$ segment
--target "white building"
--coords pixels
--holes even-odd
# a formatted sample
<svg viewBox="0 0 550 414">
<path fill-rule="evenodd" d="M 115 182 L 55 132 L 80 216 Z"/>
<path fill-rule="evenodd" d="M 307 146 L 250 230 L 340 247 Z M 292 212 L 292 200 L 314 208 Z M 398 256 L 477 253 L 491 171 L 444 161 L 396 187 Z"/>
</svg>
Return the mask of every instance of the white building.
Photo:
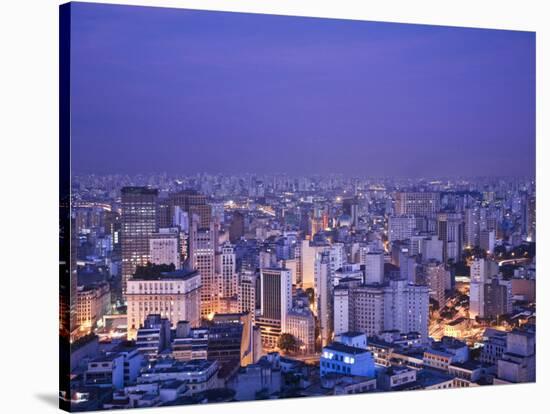
<svg viewBox="0 0 550 414">
<path fill-rule="evenodd" d="M 238 292 L 238 279 L 236 269 L 236 257 L 233 245 L 226 241 L 221 247 L 221 252 L 218 256 L 219 263 L 218 264 L 220 275 L 220 297 L 227 298 L 236 296 Z"/>
<path fill-rule="evenodd" d="M 384 252 L 369 251 L 366 256 L 365 267 L 365 284 L 382 284 L 384 281 Z"/>
<path fill-rule="evenodd" d="M 375 336 L 385 331 L 392 330 L 397 330 L 402 333 L 417 332 L 420 336 L 423 343 L 428 342 L 429 294 L 429 288 L 426 286 L 409 284 L 406 280 L 393 280 L 383 285 L 363 285 L 347 287 L 341 286 L 334 290 L 334 319 L 335 333 L 339 334 L 349 331 L 365 332 L 369 336 Z"/>
<path fill-rule="evenodd" d="M 174 264 L 176 269 L 181 269 L 181 253 L 179 232 L 177 228 L 161 228 L 158 233 L 153 233 L 150 237 L 149 241 L 150 255 L 150 259 L 151 263 L 160 265 L 161 264 Z"/>
<path fill-rule="evenodd" d="M 196 271 L 179 270 L 174 272 L 151 274 L 141 276 L 137 275 L 127 281 L 127 300 L 128 304 L 127 313 L 128 339 L 135 339 L 138 330 L 143 324 L 146 317 L 151 314 L 157 314 L 164 318 L 168 319 L 174 328 L 179 321 L 185 320 L 190 322 L 192 326 L 198 326 L 200 322 L 200 301 L 201 275 Z"/>
</svg>

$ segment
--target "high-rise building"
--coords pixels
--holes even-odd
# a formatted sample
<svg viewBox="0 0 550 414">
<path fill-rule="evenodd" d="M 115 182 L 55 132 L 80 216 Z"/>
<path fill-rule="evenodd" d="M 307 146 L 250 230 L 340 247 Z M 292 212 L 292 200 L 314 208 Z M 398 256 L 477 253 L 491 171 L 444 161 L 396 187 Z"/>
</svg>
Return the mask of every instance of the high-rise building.
<svg viewBox="0 0 550 414">
<path fill-rule="evenodd" d="M 154 264 L 173 264 L 177 270 L 181 267 L 181 251 L 180 242 L 181 242 L 178 228 L 160 228 L 158 232 L 152 233 L 149 240 L 150 252 L 150 262 Z"/>
<path fill-rule="evenodd" d="M 477 317 L 485 318 L 485 284 L 490 283 L 492 277 L 498 273 L 498 265 L 496 262 L 482 258 L 475 258 L 470 267 L 470 296 L 469 315 L 471 319 L 475 319 Z"/>
<path fill-rule="evenodd" d="M 150 236 L 157 231 L 157 204 L 158 190 L 145 187 L 125 187 L 121 189 L 121 206 L 122 210 L 121 219 L 121 239 L 122 261 L 122 290 L 123 298 L 125 298 L 126 292 L 127 282 L 133 275 L 137 266 L 145 266 L 150 260 Z"/>
<path fill-rule="evenodd" d="M 397 241 L 410 239 L 414 233 L 417 224 L 416 219 L 413 215 L 406 215 L 404 216 L 390 216 L 388 220 L 388 239 L 390 243 Z"/>
<path fill-rule="evenodd" d="M 242 270 L 240 276 L 238 288 L 238 300 L 239 312 L 244 313 L 249 312 L 254 323 L 256 315 L 257 310 L 260 306 L 260 279 L 257 273 L 251 270 Z"/>
<path fill-rule="evenodd" d="M 185 190 L 177 193 L 170 194 L 168 202 L 170 206 L 170 214 L 173 216 L 176 206 L 179 206 L 183 211 L 187 212 L 190 218 L 195 214 L 199 217 L 199 227 L 204 228 L 208 228 L 212 220 L 212 207 L 207 202 L 206 196 L 193 190 Z"/>
<path fill-rule="evenodd" d="M 315 261 L 318 253 L 321 253 L 329 248 L 328 244 L 314 242 L 312 241 L 304 240 L 301 242 L 300 259 L 300 265 L 302 277 L 302 289 L 314 288 L 315 265 Z"/>
<path fill-rule="evenodd" d="M 497 277 L 493 277 L 490 282 L 484 285 L 484 311 L 485 317 L 494 318 L 509 313 L 511 310 L 511 282 Z"/>
<path fill-rule="evenodd" d="M 421 240 L 421 248 L 420 252 L 424 261 L 435 260 L 443 263 L 443 241 L 434 235 L 430 237 L 426 237 Z"/>
<path fill-rule="evenodd" d="M 220 274 L 219 283 L 220 281 L 220 288 L 219 292 L 221 297 L 224 298 L 236 297 L 238 292 L 238 279 L 236 269 L 236 257 L 234 247 L 231 243 L 227 242 L 221 246 L 221 250 L 218 256 L 219 263 L 218 266 Z"/>
<path fill-rule="evenodd" d="M 430 290 L 430 297 L 438 302 L 439 310 L 446 306 L 445 295 L 445 286 L 447 285 L 447 281 L 450 277 L 450 273 L 445 268 L 443 264 L 432 260 L 426 263 L 424 267 L 425 275 L 427 284 Z"/>
<path fill-rule="evenodd" d="M 463 223 L 461 215 L 458 213 L 440 213 L 438 216 L 438 237 L 443 243 L 443 261 L 445 264 L 449 260 L 456 262 L 460 262 L 463 246 Z"/>
<path fill-rule="evenodd" d="M 341 286 L 334 290 L 334 326 L 337 334 L 348 331 L 364 332 L 369 336 L 374 336 L 388 330 L 397 330 L 402 333 L 417 332 L 425 344 L 428 340 L 429 296 L 429 290 L 427 286 L 410 284 L 405 280 L 392 280 L 382 285 L 361 285 Z"/>
<path fill-rule="evenodd" d="M 342 207 L 343 213 L 349 216 L 351 220 L 351 225 L 356 228 L 357 228 L 359 221 L 359 206 L 358 199 L 354 197 L 355 198 L 350 198 L 344 199 L 342 203 Z"/>
<path fill-rule="evenodd" d="M 382 284 L 384 281 L 384 252 L 371 251 L 366 254 L 365 267 L 365 284 Z"/>
<path fill-rule="evenodd" d="M 279 336 L 283 333 L 286 328 L 286 320 L 288 313 L 292 306 L 292 283 L 290 270 L 277 268 L 260 269 L 261 285 L 261 294 L 260 301 L 261 317 L 256 318 L 256 322 L 261 331 L 262 343 L 265 349 L 271 349 L 276 347 Z"/>
<path fill-rule="evenodd" d="M 485 229 L 480 232 L 480 241 L 479 246 L 485 251 L 489 254 L 492 254 L 494 250 L 495 246 L 495 239 L 496 234 L 495 230 L 493 230 Z"/>
<path fill-rule="evenodd" d="M 229 238 L 230 242 L 234 244 L 238 241 L 244 236 L 245 230 L 244 214 L 239 211 L 234 211 L 232 216 L 232 220 L 229 229 Z"/>
<path fill-rule="evenodd" d="M 164 272 L 162 266 L 154 266 L 138 267 L 134 276 L 128 280 L 127 291 L 128 308 L 127 313 L 128 339 L 135 339 L 138 329 L 142 326 L 148 315 L 157 314 L 162 318 L 168 319 L 174 329 L 179 321 L 187 321 L 193 326 L 198 326 L 200 322 L 200 300 L 201 278 L 199 272 L 182 269 L 172 272 Z"/>
<path fill-rule="evenodd" d="M 325 346 L 331 341 L 333 328 L 333 318 L 332 309 L 333 305 L 332 296 L 332 274 L 330 264 L 330 253 L 327 251 L 318 254 L 315 261 L 315 285 L 314 289 L 315 295 L 315 311 L 319 324 L 321 340 L 322 345 Z"/>
<path fill-rule="evenodd" d="M 200 227 L 201 220 L 194 214 L 191 226 L 189 240 L 189 247 L 191 268 L 198 271 L 201 276 L 201 299 L 200 303 L 201 309 L 201 317 L 206 318 L 210 317 L 215 313 L 219 311 L 219 299 L 220 285 L 218 276 L 216 272 L 216 254 L 218 250 L 218 235 L 217 230 L 212 221 L 208 227 Z"/>
<path fill-rule="evenodd" d="M 464 234 L 464 242 L 466 247 L 472 247 L 479 246 L 480 228 L 480 208 L 476 206 L 477 207 L 467 208 L 465 211 L 464 217 L 465 221 Z"/>
<path fill-rule="evenodd" d="M 395 196 L 395 215 L 409 215 L 422 216 L 431 218 L 435 217 L 440 208 L 440 197 L 439 193 L 429 192 L 398 192 Z"/>
</svg>

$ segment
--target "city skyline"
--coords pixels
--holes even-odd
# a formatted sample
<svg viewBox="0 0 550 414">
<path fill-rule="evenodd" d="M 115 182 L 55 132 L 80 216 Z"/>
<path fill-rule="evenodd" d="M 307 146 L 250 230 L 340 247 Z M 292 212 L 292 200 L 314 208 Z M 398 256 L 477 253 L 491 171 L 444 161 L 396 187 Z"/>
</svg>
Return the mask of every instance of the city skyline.
<svg viewBox="0 0 550 414">
<path fill-rule="evenodd" d="M 535 33 L 479 29 L 155 8 L 73 3 L 61 7 L 61 28 L 70 31 L 61 42 L 62 88 L 60 187 L 60 406 L 72 412 L 384 392 L 460 388 L 536 382 L 536 297 L 537 187 L 535 175 Z"/>
<path fill-rule="evenodd" d="M 77 4 L 73 7 L 72 106 L 72 160 L 76 173 L 149 173 L 161 171 L 188 174 L 202 169 L 218 173 L 259 173 L 320 174 L 330 170 L 352 175 L 417 177 L 435 175 L 459 176 L 500 175 L 504 170 L 513 176 L 534 176 L 535 158 L 535 82 L 535 33 L 525 32 L 341 20 L 168 9 Z"/>
</svg>

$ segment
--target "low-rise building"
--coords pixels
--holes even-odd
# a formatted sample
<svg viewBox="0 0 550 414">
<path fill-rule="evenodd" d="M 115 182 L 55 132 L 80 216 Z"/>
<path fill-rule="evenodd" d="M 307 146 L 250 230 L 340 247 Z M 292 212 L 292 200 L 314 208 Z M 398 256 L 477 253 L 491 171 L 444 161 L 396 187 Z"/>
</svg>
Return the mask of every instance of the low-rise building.
<svg viewBox="0 0 550 414">
<path fill-rule="evenodd" d="M 320 375 L 322 377 L 330 373 L 334 373 L 343 375 L 369 377 L 370 378 L 374 377 L 374 360 L 370 351 L 366 349 L 353 347 L 338 342 L 334 342 L 323 348 L 320 360 Z"/>
</svg>

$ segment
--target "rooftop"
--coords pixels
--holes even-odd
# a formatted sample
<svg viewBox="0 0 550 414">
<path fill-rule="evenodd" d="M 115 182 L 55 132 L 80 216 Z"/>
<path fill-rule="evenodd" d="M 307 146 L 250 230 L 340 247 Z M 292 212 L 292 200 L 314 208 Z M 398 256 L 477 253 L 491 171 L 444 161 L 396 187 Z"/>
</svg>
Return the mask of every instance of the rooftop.
<svg viewBox="0 0 550 414">
<path fill-rule="evenodd" d="M 323 348 L 325 350 L 333 350 L 331 351 L 346 353 L 356 355 L 366 353 L 370 352 L 369 351 L 365 349 L 349 346 L 339 342 L 334 342 Z"/>
</svg>

